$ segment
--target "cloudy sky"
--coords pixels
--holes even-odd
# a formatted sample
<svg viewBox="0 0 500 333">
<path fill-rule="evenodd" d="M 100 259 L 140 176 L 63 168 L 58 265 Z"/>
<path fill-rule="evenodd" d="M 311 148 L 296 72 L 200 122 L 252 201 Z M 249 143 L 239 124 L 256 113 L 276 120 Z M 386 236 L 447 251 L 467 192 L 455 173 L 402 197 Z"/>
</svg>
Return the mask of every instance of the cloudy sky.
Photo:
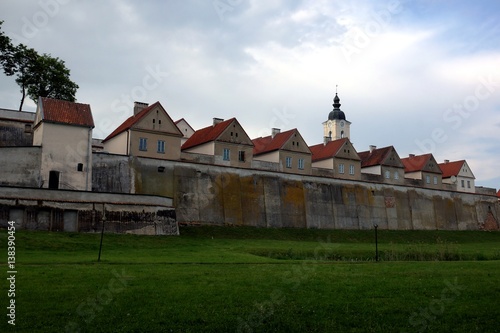
<svg viewBox="0 0 500 333">
<path fill-rule="evenodd" d="M 432 152 L 438 161 L 466 159 L 476 176 L 478 185 L 500 188 L 500 4 L 499 0 L 481 1 L 391 0 L 387 1 L 265 0 L 174 0 L 155 1 L 99 0 L 88 1 L 66 0 L 3 0 L 0 4 L 0 20 L 4 20 L 3 30 L 15 41 L 64 60 L 71 71 L 71 77 L 79 86 L 77 101 L 91 105 L 96 124 L 94 137 L 103 138 L 131 114 L 134 100 L 152 103 L 159 100 L 174 120 L 184 117 L 195 129 L 208 126 L 214 117 L 225 118 L 236 117 L 252 138 L 269 134 L 272 126 L 286 130 L 297 127 L 310 146 L 322 142 L 322 122 L 328 117 L 337 84 L 343 110 L 351 123 L 351 140 L 358 151 L 367 150 L 370 143 L 379 147 L 394 145 L 400 156 Z M 0 76 L 0 107 L 16 109 L 19 105 L 20 93 L 13 77 Z M 26 99 L 25 110 L 35 110 L 35 103 Z"/>
</svg>

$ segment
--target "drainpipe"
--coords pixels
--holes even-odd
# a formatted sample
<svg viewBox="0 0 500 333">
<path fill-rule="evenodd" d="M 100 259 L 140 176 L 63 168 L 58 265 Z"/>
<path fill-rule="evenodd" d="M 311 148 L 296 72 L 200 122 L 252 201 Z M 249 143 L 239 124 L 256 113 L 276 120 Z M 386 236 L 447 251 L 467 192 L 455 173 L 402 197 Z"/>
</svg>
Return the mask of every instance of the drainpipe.
<svg viewBox="0 0 500 333">
<path fill-rule="evenodd" d="M 88 133 L 88 148 L 86 166 L 86 185 L 85 190 L 88 191 L 89 191 L 89 169 L 91 161 L 92 153 L 92 128 L 89 128 Z"/>
</svg>

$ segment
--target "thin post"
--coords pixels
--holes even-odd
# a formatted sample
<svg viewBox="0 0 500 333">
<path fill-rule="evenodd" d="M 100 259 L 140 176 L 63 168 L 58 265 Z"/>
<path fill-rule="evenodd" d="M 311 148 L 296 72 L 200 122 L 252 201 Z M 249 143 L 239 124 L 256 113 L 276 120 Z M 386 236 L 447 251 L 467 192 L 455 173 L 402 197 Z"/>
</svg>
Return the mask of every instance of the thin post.
<svg viewBox="0 0 500 333">
<path fill-rule="evenodd" d="M 377 263 L 378 261 L 378 233 L 377 235 L 378 225 L 376 224 L 374 225 L 375 231 L 375 239 L 376 251 L 376 255 L 375 257 Z"/>
<path fill-rule="evenodd" d="M 104 230 L 104 226 L 106 218 L 105 215 L 104 204 L 103 206 L 103 210 L 102 225 L 100 241 L 100 244 L 98 258 L 98 262 L 100 262 L 101 253 L 102 249 L 103 238 Z"/>
</svg>

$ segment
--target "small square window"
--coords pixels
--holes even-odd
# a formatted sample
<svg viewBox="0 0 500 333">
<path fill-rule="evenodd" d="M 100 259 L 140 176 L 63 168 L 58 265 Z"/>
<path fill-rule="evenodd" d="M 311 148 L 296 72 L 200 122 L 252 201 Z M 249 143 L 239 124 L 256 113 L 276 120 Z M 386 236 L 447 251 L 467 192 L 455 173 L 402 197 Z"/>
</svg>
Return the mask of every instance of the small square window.
<svg viewBox="0 0 500 333">
<path fill-rule="evenodd" d="M 160 153 L 165 153 L 165 141 L 162 140 L 158 140 L 157 145 L 157 152 Z"/>
<path fill-rule="evenodd" d="M 143 151 L 147 151 L 147 138 L 140 138 L 139 146 L 139 150 Z"/>
<path fill-rule="evenodd" d="M 230 160 L 230 150 L 226 148 L 224 148 L 223 151 L 223 160 L 228 161 Z"/>
<path fill-rule="evenodd" d="M 344 164 L 339 164 L 339 174 L 344 174 Z"/>
<path fill-rule="evenodd" d="M 32 131 L 32 125 L 30 124 L 25 124 L 25 133 L 31 133 Z"/>
<path fill-rule="evenodd" d="M 298 169 L 303 170 L 304 170 L 304 159 L 298 159 Z"/>
</svg>

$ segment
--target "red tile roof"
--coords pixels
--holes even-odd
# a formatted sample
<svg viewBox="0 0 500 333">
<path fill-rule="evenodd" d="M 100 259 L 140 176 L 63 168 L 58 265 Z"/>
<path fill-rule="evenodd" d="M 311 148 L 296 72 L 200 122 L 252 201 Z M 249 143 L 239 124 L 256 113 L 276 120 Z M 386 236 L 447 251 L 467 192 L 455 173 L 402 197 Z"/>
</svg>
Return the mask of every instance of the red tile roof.
<svg viewBox="0 0 500 333">
<path fill-rule="evenodd" d="M 445 163 L 438 164 L 440 168 L 443 173 L 442 177 L 445 178 L 449 178 L 452 176 L 458 176 L 464 163 L 465 163 L 465 160 L 459 160 L 461 161 L 456 161 Z"/>
<path fill-rule="evenodd" d="M 272 135 L 264 137 L 257 138 L 252 140 L 254 145 L 253 154 L 254 156 L 270 152 L 281 149 L 284 145 L 298 129 L 292 129 L 287 131 L 278 133 L 272 137 Z"/>
<path fill-rule="evenodd" d="M 405 173 L 411 172 L 422 171 L 429 160 L 432 156 L 432 155 L 433 154 L 430 153 L 421 155 L 415 156 L 413 156 L 401 159 L 402 162 L 405 168 Z"/>
<path fill-rule="evenodd" d="M 182 150 L 187 149 L 216 140 L 232 122 L 236 120 L 233 116 L 233 118 L 223 121 L 215 125 L 216 126 L 212 125 L 201 129 L 194 132 L 192 136 L 183 144 L 181 148 Z"/>
<path fill-rule="evenodd" d="M 499 197 L 500 199 L 500 189 L 497 193 L 497 197 Z"/>
<path fill-rule="evenodd" d="M 379 148 L 372 151 L 368 151 L 358 152 L 358 156 L 360 157 L 361 161 L 361 167 L 368 167 L 378 165 L 383 165 L 384 162 L 387 157 L 394 148 L 393 146 L 389 146 L 387 147 Z"/>
<path fill-rule="evenodd" d="M 42 97 L 40 98 L 41 118 L 44 122 L 58 123 L 82 126 L 94 128 L 94 123 L 91 110 L 90 105 Z"/>
<path fill-rule="evenodd" d="M 110 134 L 101 142 L 104 142 L 128 130 L 134 125 L 137 123 L 145 116 L 154 108 L 158 106 L 163 109 L 159 101 L 158 101 L 145 108 L 135 115 L 133 115 L 127 119 L 120 125 Z M 167 117 L 173 122 L 173 121 L 167 113 Z M 178 132 L 181 134 L 183 133 Z"/>
<path fill-rule="evenodd" d="M 312 160 L 313 162 L 322 160 L 334 157 L 341 148 L 347 142 L 348 138 L 343 138 L 336 140 L 327 142 L 326 144 L 319 144 L 309 147 L 312 153 Z"/>
</svg>

